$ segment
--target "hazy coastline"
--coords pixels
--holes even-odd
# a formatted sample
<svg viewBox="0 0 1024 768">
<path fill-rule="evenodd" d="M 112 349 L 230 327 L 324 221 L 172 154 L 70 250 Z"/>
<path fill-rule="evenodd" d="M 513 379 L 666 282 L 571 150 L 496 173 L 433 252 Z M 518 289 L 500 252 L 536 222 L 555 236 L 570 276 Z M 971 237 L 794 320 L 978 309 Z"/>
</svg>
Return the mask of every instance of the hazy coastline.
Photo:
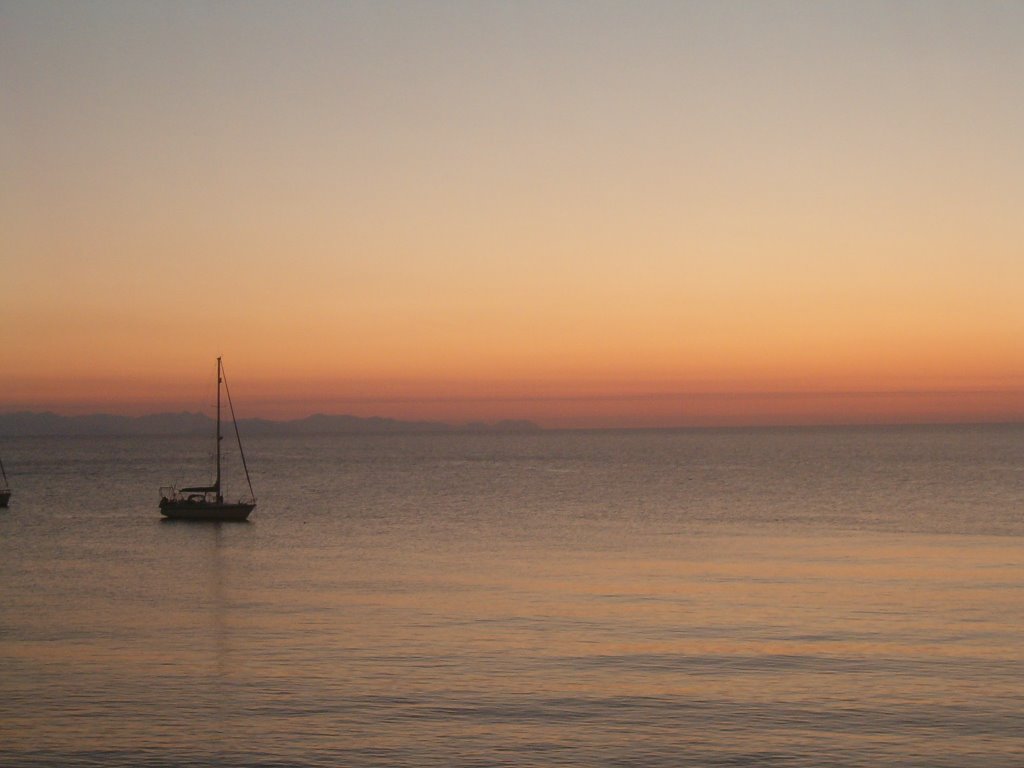
<svg viewBox="0 0 1024 768">
<path fill-rule="evenodd" d="M 154 435 L 176 435 L 209 434 L 214 420 L 204 414 L 195 412 L 161 413 L 135 417 L 111 414 L 95 414 L 67 416 L 49 412 L 22 411 L 0 415 L 0 437 L 49 436 Z M 478 422 L 453 423 L 423 420 L 412 421 L 381 417 L 360 417 L 343 414 L 327 414 L 317 413 L 301 419 L 273 420 L 260 418 L 238 419 L 239 433 L 250 435 L 373 434 L 479 432 L 533 432 L 542 429 L 536 423 L 525 420 L 502 420 L 495 422 Z"/>
</svg>

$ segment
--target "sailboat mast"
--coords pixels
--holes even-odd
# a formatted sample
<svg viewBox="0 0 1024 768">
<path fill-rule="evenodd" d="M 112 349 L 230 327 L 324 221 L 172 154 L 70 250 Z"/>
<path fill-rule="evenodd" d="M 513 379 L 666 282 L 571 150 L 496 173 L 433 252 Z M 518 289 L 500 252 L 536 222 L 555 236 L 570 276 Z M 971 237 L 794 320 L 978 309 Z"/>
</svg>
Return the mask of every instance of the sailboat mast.
<svg viewBox="0 0 1024 768">
<path fill-rule="evenodd" d="M 215 491 L 219 502 L 221 495 L 221 420 L 220 416 L 221 406 L 221 384 L 222 380 L 221 367 L 221 358 L 217 357 L 217 378 L 216 433 L 216 474 Z"/>
</svg>

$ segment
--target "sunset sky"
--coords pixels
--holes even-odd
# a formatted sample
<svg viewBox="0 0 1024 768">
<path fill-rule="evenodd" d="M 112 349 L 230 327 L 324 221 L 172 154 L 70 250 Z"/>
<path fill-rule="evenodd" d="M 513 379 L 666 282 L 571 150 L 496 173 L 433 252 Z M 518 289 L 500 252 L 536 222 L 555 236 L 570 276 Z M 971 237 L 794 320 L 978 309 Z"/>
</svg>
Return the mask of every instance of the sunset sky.
<svg viewBox="0 0 1024 768">
<path fill-rule="evenodd" d="M 205 407 L 216 356 L 223 354 L 240 416 L 298 417 L 317 412 L 451 420 L 529 418 L 548 426 L 643 426 L 1024 420 L 1024 3 L 1014 2 L 189 2 L 9 2 L 0 1 L 0 335 L 4 352 L 0 410 L 142 413 Z"/>
</svg>

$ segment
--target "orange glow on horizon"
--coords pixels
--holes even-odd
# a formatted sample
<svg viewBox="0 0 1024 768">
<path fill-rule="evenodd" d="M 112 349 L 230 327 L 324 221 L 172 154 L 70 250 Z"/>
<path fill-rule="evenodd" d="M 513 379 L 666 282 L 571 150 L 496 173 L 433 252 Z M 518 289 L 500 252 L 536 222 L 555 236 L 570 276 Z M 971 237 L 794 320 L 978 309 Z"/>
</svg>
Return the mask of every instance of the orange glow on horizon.
<svg viewBox="0 0 1024 768">
<path fill-rule="evenodd" d="M 988 382 L 986 386 L 952 386 L 928 389 L 904 385 L 888 389 L 756 389 L 748 387 L 686 388 L 663 382 L 617 383 L 551 381 L 545 384 L 520 381 L 432 382 L 400 381 L 328 382 L 322 381 L 288 382 L 232 378 L 231 382 L 239 418 L 291 419 L 324 413 L 457 423 L 525 418 L 548 428 L 634 428 L 859 424 L 1006 422 L 1024 421 L 1024 387 Z M 194 378 L 171 384 L 152 379 L 79 381 L 75 388 L 27 382 L 9 391 L 7 410 L 52 410 L 69 415 L 102 412 L 135 415 L 175 411 L 207 411 L 213 406 L 212 385 Z"/>
</svg>

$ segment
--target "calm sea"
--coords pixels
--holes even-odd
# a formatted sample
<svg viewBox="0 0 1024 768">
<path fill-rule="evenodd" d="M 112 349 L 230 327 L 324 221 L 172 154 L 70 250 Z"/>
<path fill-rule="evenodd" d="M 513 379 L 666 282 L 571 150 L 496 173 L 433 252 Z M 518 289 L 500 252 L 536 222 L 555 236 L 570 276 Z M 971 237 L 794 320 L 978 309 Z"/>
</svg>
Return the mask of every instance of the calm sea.
<svg viewBox="0 0 1024 768">
<path fill-rule="evenodd" d="M 10 509 L 0 511 L 0 766 L 728 766 L 1024 766 L 1024 427 L 920 428 L 262 438 L 246 443 L 259 503 L 249 524 L 163 523 L 157 511 L 157 487 L 171 481 L 204 482 L 207 442 L 183 438 L 5 438 L 0 447 L 15 493 Z"/>
</svg>

